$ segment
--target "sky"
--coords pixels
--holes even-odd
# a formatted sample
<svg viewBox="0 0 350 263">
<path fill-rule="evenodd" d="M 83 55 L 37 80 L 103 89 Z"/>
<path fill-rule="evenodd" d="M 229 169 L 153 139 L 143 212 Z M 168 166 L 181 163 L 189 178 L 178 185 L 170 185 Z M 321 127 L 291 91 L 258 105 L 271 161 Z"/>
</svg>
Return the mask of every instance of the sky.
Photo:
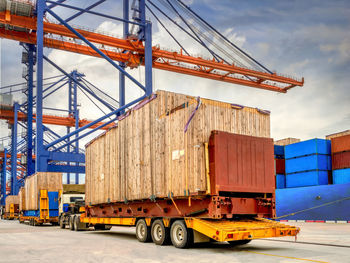
<svg viewBox="0 0 350 263">
<path fill-rule="evenodd" d="M 205 20 L 236 44 L 268 68 L 277 72 L 305 79 L 304 86 L 291 89 L 287 94 L 283 94 L 183 75 L 154 69 L 153 77 L 154 90 L 161 89 L 261 108 L 271 111 L 271 136 L 275 139 L 293 137 L 302 139 L 321 138 L 329 134 L 350 129 L 350 2 L 338 0 L 333 1 L 317 0 L 282 0 L 278 1 L 264 0 L 237 1 L 232 0 L 187 0 L 186 3 Z M 68 72 L 75 69 L 85 74 L 87 79 L 112 96 L 118 99 L 118 72 L 104 60 L 56 50 L 45 49 L 45 54 L 52 60 Z M 22 82 L 21 48 L 17 42 L 1 39 L 1 86 Z M 93 18 L 89 15 L 84 15 L 71 22 L 75 25 L 81 25 L 122 36 L 122 25 L 103 18 Z M 159 44 L 164 48 L 178 50 L 176 44 L 148 12 L 147 18 L 153 21 L 153 45 Z M 187 46 L 190 53 L 207 55 L 205 51 L 200 49 L 182 32 L 172 26 L 171 30 L 180 42 Z M 95 10 L 118 16 L 121 15 L 121 1 L 109 0 Z M 102 114 L 92 109 L 92 105 L 86 98 L 82 98 L 80 111 L 83 118 L 94 119 Z M 65 109 L 67 102 L 66 91 L 62 90 L 47 100 L 45 104 Z M 130 100 L 143 94 L 127 80 L 127 99 Z M 144 81 L 143 68 L 128 70 L 138 81 Z M 85 7 L 93 2 L 86 0 L 82 6 L 81 1 L 67 0 L 67 3 Z M 52 76 L 58 73 L 51 67 L 45 64 L 45 76 Z M 69 17 L 72 13 L 56 7 L 55 11 L 63 17 Z M 1 128 L 1 136 L 8 135 L 7 126 L 3 124 Z M 56 128 L 61 134 L 65 132 L 64 128 Z M 84 140 L 82 145 L 92 138 L 90 137 Z M 15 99 L 24 100 L 23 95 Z"/>
</svg>

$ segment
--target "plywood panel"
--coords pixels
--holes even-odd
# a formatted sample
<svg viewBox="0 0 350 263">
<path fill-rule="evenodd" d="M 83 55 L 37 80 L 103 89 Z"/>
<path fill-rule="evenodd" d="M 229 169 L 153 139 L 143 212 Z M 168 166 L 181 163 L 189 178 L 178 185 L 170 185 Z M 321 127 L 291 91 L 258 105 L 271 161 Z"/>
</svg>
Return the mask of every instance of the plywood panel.
<svg viewBox="0 0 350 263">
<path fill-rule="evenodd" d="M 10 211 L 10 205 L 12 204 L 17 205 L 15 204 L 19 205 L 19 199 L 18 195 L 9 195 L 6 197 L 5 204 L 5 212 L 9 213 Z"/>
<path fill-rule="evenodd" d="M 57 191 L 63 190 L 62 179 L 62 173 L 48 173 L 40 172 L 26 178 L 25 183 L 25 210 L 38 210 L 38 199 L 40 190 Z"/>
</svg>

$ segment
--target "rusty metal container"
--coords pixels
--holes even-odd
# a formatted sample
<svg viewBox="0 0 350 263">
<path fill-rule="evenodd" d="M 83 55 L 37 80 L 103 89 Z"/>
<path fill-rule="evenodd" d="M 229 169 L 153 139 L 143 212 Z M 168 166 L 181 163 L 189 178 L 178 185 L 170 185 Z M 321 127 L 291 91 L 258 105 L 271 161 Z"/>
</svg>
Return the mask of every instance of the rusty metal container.
<svg viewBox="0 0 350 263">
<path fill-rule="evenodd" d="M 331 145 L 332 153 L 337 153 L 346 151 L 350 151 L 350 135 L 344 135 L 346 136 L 342 136 L 334 138 L 331 139 Z"/>
<path fill-rule="evenodd" d="M 209 144 L 210 176 L 211 194 L 218 194 L 223 192 L 238 193 L 274 193 L 275 187 L 274 164 L 274 147 L 273 140 L 269 138 L 265 138 L 241 135 L 217 131 L 213 131 L 210 137 Z"/>
<path fill-rule="evenodd" d="M 350 168 L 350 151 L 346 151 L 348 152 L 344 152 L 334 153 L 332 156 L 332 169 L 335 170 L 339 169 Z"/>
</svg>

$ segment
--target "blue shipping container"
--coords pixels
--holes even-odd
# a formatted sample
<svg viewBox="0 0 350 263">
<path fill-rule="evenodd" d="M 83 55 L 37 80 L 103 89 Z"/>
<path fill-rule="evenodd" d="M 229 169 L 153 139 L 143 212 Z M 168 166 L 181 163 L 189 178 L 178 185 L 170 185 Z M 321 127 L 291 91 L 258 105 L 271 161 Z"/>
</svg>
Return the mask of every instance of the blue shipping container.
<svg viewBox="0 0 350 263">
<path fill-rule="evenodd" d="M 282 189 L 286 187 L 286 178 L 284 174 L 277 174 L 276 177 L 276 189 Z"/>
<path fill-rule="evenodd" d="M 322 185 L 327 185 L 328 183 L 328 171 L 310 171 L 308 172 L 303 172 L 291 174 L 286 175 L 286 188 L 301 187 L 309 186 Z"/>
<path fill-rule="evenodd" d="M 278 218 L 282 216 L 281 220 L 341 220 L 350 221 L 350 200 L 343 198 L 349 196 L 350 188 L 350 183 L 348 184 L 328 185 L 305 187 L 296 188 L 278 189 L 276 191 L 276 214 Z M 282 217 L 285 215 L 289 215 L 290 216 Z M 327 205 L 322 206 L 323 204 Z"/>
<path fill-rule="evenodd" d="M 331 154 L 331 144 L 330 140 L 320 139 L 312 139 L 305 141 L 301 142 L 292 144 L 285 146 L 285 157 L 286 159 L 304 156 L 306 155 L 317 154 Z"/>
<path fill-rule="evenodd" d="M 350 168 L 346 168 L 346 169 L 333 170 L 333 183 L 336 184 L 343 184 L 350 183 Z"/>
<path fill-rule="evenodd" d="M 286 160 L 285 163 L 286 174 L 294 173 L 299 172 L 315 170 L 330 170 L 332 169 L 331 164 L 331 156 L 329 155 L 323 155 L 315 154 L 313 155 L 312 155 L 301 157 Z"/>
<path fill-rule="evenodd" d="M 283 157 L 284 159 L 284 146 L 274 145 L 274 154 L 275 156 L 279 156 L 281 158 Z"/>
</svg>

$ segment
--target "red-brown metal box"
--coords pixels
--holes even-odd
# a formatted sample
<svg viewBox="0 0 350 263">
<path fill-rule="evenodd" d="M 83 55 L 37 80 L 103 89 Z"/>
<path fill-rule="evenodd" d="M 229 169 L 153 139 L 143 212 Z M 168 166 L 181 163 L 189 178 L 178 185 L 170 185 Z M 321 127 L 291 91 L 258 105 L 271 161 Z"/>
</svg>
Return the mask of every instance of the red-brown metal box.
<svg viewBox="0 0 350 263">
<path fill-rule="evenodd" d="M 332 153 L 344 152 L 345 151 L 350 151 L 350 135 L 344 135 L 346 136 L 342 136 L 334 138 L 331 139 L 331 145 Z"/>
<path fill-rule="evenodd" d="M 285 159 L 275 159 L 275 174 L 285 174 Z"/>
<path fill-rule="evenodd" d="M 332 154 L 332 169 L 334 170 L 339 169 L 350 168 L 350 151 L 346 151 L 348 152 L 341 152 Z"/>
<path fill-rule="evenodd" d="M 229 133 L 218 131 L 213 131 L 209 140 L 209 166 L 211 189 L 211 194 L 218 194 L 222 192 L 241 193 L 274 193 L 275 189 L 274 172 L 274 149 L 273 140 L 269 138 L 256 137 Z"/>
</svg>

